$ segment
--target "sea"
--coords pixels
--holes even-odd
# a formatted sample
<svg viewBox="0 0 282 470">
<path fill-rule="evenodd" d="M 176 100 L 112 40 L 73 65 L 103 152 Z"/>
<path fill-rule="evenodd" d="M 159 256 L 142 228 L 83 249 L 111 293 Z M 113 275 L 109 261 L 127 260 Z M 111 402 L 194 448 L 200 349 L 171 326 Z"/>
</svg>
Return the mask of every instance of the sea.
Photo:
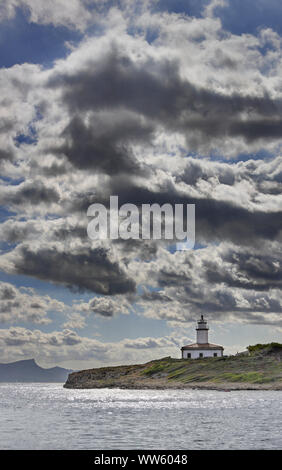
<svg viewBox="0 0 282 470">
<path fill-rule="evenodd" d="M 282 449 L 282 391 L 232 391 L 228 392 L 208 390 L 143 390 L 97 389 L 85 390 L 65 389 L 61 383 L 1 383 L 0 388 L 0 449 L 61 449 L 86 450 L 133 449 L 165 449 L 186 450 L 209 449 L 215 450 L 228 449 Z"/>
</svg>

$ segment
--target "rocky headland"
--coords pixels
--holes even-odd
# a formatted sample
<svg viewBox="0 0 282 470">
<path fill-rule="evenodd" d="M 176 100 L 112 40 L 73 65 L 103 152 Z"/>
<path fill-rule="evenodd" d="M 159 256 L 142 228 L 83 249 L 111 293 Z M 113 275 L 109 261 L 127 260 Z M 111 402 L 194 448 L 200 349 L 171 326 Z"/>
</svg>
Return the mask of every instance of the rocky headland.
<svg viewBox="0 0 282 470">
<path fill-rule="evenodd" d="M 191 359 L 178 359 L 166 357 L 141 364 L 96 368 L 70 373 L 64 387 L 76 389 L 109 388 L 134 389 L 183 389 L 187 388 L 223 390 L 282 390 L 282 345 L 278 343 L 260 344 L 248 347 L 246 352 L 232 356 L 226 356 L 213 358 Z"/>
</svg>

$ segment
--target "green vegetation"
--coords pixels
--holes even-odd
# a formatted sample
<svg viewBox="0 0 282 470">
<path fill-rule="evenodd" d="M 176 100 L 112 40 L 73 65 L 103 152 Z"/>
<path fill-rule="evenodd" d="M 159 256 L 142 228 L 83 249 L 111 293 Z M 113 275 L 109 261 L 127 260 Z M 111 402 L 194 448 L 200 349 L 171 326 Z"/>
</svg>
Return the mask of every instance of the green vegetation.
<svg viewBox="0 0 282 470">
<path fill-rule="evenodd" d="M 234 356 L 219 358 L 206 358 L 194 360 L 182 359 L 184 360 L 170 359 L 160 360 L 158 364 L 154 363 L 151 367 L 147 367 L 140 373 L 152 378 L 156 377 L 160 373 L 170 381 L 176 380 L 184 383 L 195 382 L 209 382 L 213 383 L 230 382 L 238 382 L 254 384 L 255 383 L 268 383 L 274 381 L 282 381 L 282 362 L 271 356 L 266 356 L 262 358 L 255 356 L 239 356 Z"/>
<path fill-rule="evenodd" d="M 274 342 L 266 344 L 261 344 L 259 343 L 255 345 L 251 345 L 247 347 L 248 350 L 250 354 L 258 354 L 262 353 L 263 354 L 278 353 L 282 353 L 282 344 Z"/>
<path fill-rule="evenodd" d="M 167 357 L 144 364 L 139 364 L 127 366 L 107 367 L 71 373 L 65 386 L 71 388 L 95 388 L 108 387 L 131 388 L 174 388 L 195 387 L 224 389 L 263 388 L 270 388 L 282 390 L 282 345 L 278 343 L 260 344 L 248 347 L 249 354 L 239 354 L 235 356 L 228 356 L 212 358 L 190 359 L 176 359 Z"/>
</svg>

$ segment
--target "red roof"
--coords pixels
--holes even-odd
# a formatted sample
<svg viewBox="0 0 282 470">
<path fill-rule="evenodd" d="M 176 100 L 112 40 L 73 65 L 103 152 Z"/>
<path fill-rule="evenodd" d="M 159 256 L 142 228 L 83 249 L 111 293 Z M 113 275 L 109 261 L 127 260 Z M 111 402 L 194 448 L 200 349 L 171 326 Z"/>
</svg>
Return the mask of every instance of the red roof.
<svg viewBox="0 0 282 470">
<path fill-rule="evenodd" d="M 192 343 L 194 344 L 187 345 L 182 347 L 181 350 L 187 350 L 193 349 L 197 350 L 200 349 L 207 350 L 212 349 L 210 350 L 219 349 L 225 350 L 224 349 L 222 346 L 214 344 L 208 343 L 201 344 L 197 343 Z"/>
</svg>

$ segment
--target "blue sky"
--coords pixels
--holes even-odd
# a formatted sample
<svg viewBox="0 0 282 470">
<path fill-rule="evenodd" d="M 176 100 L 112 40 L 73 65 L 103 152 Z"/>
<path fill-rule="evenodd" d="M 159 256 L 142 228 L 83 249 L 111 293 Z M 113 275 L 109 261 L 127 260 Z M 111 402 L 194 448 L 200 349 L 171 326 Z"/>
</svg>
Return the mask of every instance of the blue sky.
<svg viewBox="0 0 282 470">
<path fill-rule="evenodd" d="M 51 24 L 38 24 L 30 21 L 28 10 L 18 7 L 15 15 L 10 19 L 6 19 L 1 23 L 0 40 L 0 59 L 1 67 L 10 67 L 16 64 L 21 64 L 25 62 L 39 64 L 45 67 L 51 67 L 55 60 L 65 57 L 70 52 L 67 43 L 77 44 L 83 37 L 85 33 L 62 26 L 55 26 Z M 226 2 L 226 6 L 219 6 L 215 8 L 216 15 L 222 22 L 223 28 L 235 34 L 256 34 L 261 28 L 270 28 L 280 34 L 282 30 L 280 17 L 282 13 L 282 6 L 279 0 L 268 1 L 264 0 L 257 1 L 251 0 L 232 0 L 232 2 Z M 155 11 L 166 11 L 172 13 L 183 13 L 190 16 L 201 17 L 205 6 L 209 5 L 209 0 L 202 1 L 194 0 L 185 1 L 163 0 L 156 5 Z M 87 31 L 94 33 L 93 26 L 89 25 Z"/>
<path fill-rule="evenodd" d="M 83 38 L 81 33 L 71 30 L 65 27 L 56 27 L 52 25 L 44 25 L 38 24 L 28 21 L 28 14 L 19 8 L 16 13 L 15 17 L 6 20 L 1 23 L 0 42 L 0 59 L 1 67 L 10 67 L 16 64 L 21 64 L 25 62 L 39 64 L 46 68 L 51 67 L 55 60 L 65 57 L 69 51 L 66 42 L 72 42 L 76 43 Z"/>
<path fill-rule="evenodd" d="M 282 30 L 281 18 L 282 8 L 281 2 L 278 0 L 234 0 L 225 2 L 226 6 L 220 5 L 216 6 L 214 11 L 216 15 L 222 22 L 224 29 L 235 34 L 256 34 L 259 29 L 268 27 L 281 34 Z M 209 0 L 181 0 L 176 2 L 173 0 L 162 0 L 155 9 L 166 10 L 170 12 L 183 13 L 191 16 L 200 17 L 205 7 L 210 3 Z"/>
<path fill-rule="evenodd" d="M 205 314 L 211 325 L 212 341 L 225 345 L 229 354 L 245 348 L 250 342 L 282 341 L 280 296 L 282 263 L 280 257 L 280 210 L 281 138 L 279 128 L 281 116 L 281 3 L 277 1 L 206 1 L 116 2 L 93 3 L 90 10 L 82 0 L 51 2 L 49 7 L 40 1 L 26 0 L 14 8 L 5 1 L 0 9 L 0 78 L 2 84 L 1 147 L 1 281 L 2 289 L 0 349 L 6 362 L 24 357 L 36 356 L 38 363 L 85 367 L 91 364 L 108 364 L 114 349 L 116 363 L 138 361 L 141 352 L 144 359 L 178 354 L 182 342 L 194 341 L 194 326 L 199 314 Z M 167 244 L 129 244 L 91 245 L 86 236 L 86 210 L 92 194 L 103 203 L 114 193 L 124 202 L 194 202 L 196 206 L 196 246 L 192 253 L 179 255 Z M 20 337 L 18 346 L 10 349 L 8 335 Z M 66 347 L 68 335 L 74 338 L 75 348 Z"/>
</svg>

